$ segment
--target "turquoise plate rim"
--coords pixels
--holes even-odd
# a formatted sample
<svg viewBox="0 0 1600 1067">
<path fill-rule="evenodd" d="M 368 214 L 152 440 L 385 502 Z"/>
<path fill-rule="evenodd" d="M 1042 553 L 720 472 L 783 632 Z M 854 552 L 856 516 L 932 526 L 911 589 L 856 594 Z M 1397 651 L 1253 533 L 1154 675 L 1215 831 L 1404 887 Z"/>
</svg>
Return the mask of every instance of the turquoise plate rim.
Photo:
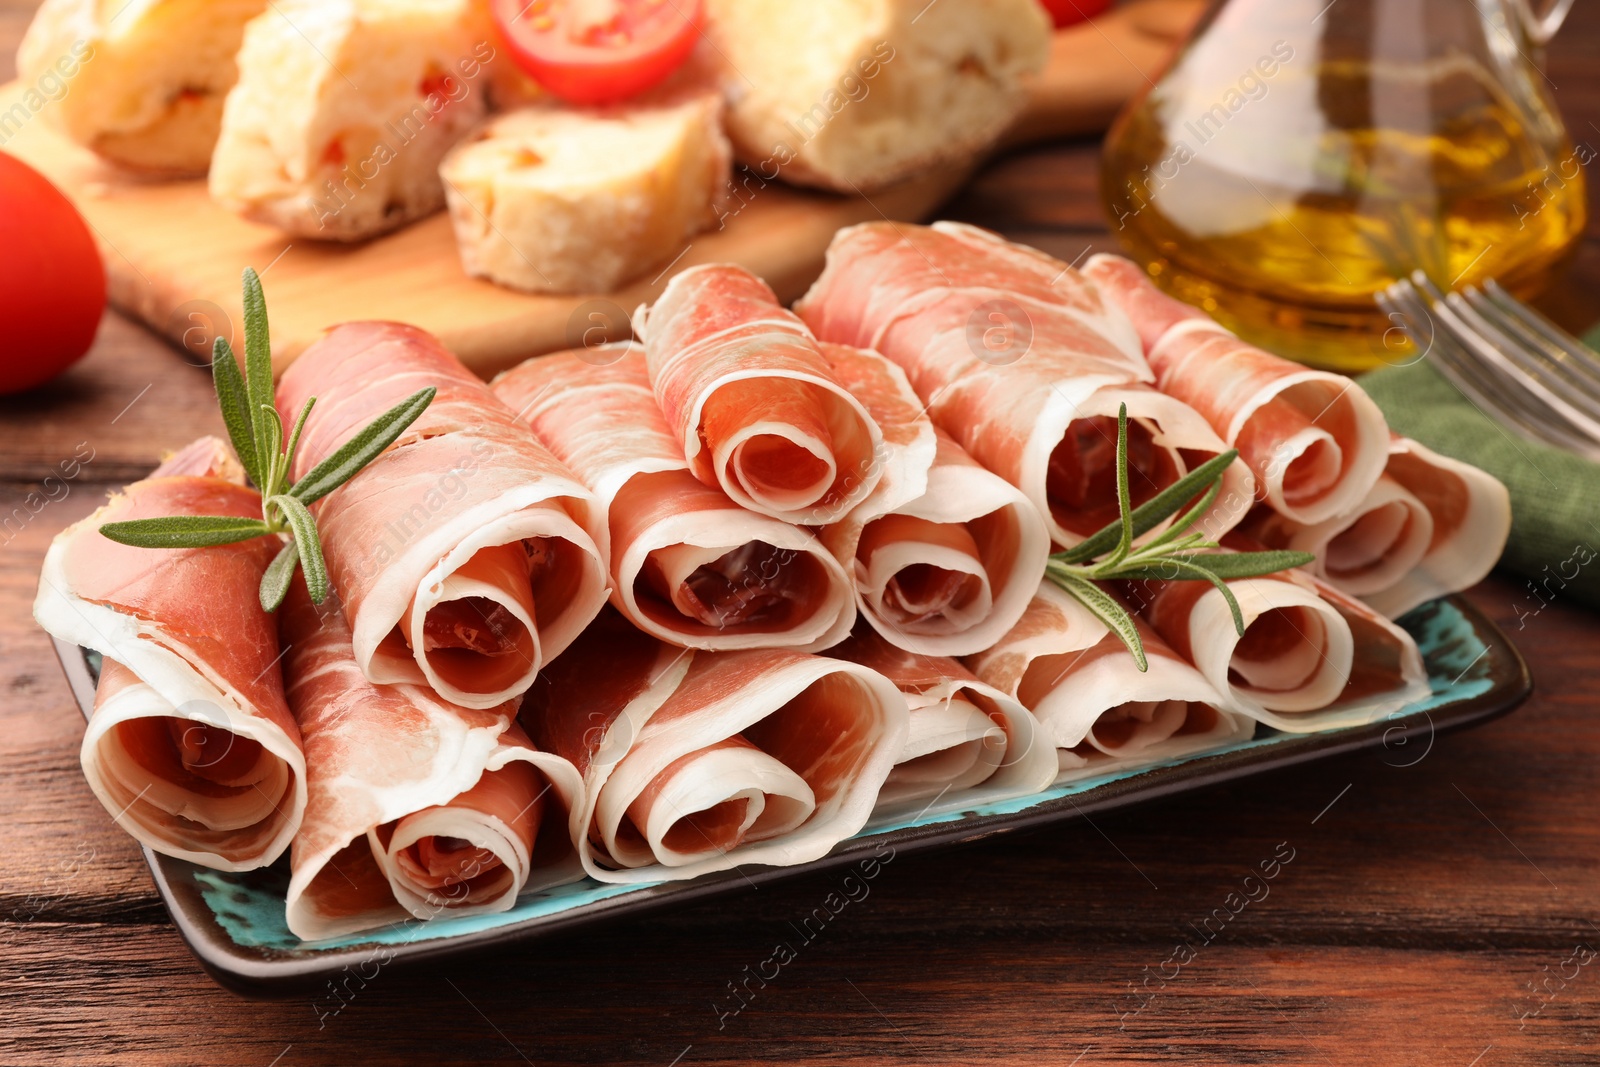
<svg viewBox="0 0 1600 1067">
<path fill-rule="evenodd" d="M 1293 735 L 1269 731 L 1225 749 L 1057 787 L 1035 796 L 868 828 L 816 862 L 788 868 L 747 867 L 685 882 L 605 887 L 591 882 L 523 897 L 509 913 L 423 923 L 411 922 L 337 941 L 306 946 L 294 942 L 281 923 L 284 861 L 260 871 L 226 875 L 144 850 L 156 887 L 183 940 L 219 985 L 249 997 L 293 996 L 350 969 L 395 963 L 414 964 L 527 941 L 738 892 L 781 879 L 852 864 L 892 848 L 895 854 L 970 843 L 998 835 L 1062 822 L 1368 748 L 1383 747 L 1399 756 L 1398 764 L 1414 762 L 1412 743 L 1422 743 L 1425 756 L 1438 733 L 1478 725 L 1510 712 L 1533 692 L 1528 666 L 1507 636 L 1464 597 L 1457 595 L 1426 603 L 1400 621 L 1419 640 L 1433 685 L 1432 696 L 1376 723 L 1315 734 Z M 84 649 L 56 640 L 56 652 L 85 718 L 93 709 L 95 674 Z"/>
</svg>

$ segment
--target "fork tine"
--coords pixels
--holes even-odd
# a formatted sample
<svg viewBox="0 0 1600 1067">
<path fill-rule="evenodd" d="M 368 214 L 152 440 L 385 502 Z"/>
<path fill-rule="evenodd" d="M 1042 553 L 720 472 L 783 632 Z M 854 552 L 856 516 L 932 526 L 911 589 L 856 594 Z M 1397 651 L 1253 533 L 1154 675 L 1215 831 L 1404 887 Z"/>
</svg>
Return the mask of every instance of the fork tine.
<svg viewBox="0 0 1600 1067">
<path fill-rule="evenodd" d="M 1514 383 L 1535 396 L 1554 414 L 1564 418 L 1571 428 L 1596 443 L 1600 443 L 1600 418 L 1575 405 L 1507 354 L 1507 350 L 1520 351 L 1515 343 L 1485 322 L 1461 301 L 1451 302 L 1418 270 L 1411 279 L 1430 299 L 1436 319 L 1481 362 L 1497 371 L 1509 384 Z"/>
<path fill-rule="evenodd" d="M 1581 411 L 1596 423 L 1600 434 L 1600 401 L 1595 384 L 1570 367 L 1550 358 L 1537 341 L 1528 342 L 1516 326 L 1501 326 L 1501 317 L 1496 311 L 1486 315 L 1479 311 L 1466 294 L 1452 292 L 1445 297 L 1449 305 L 1502 356 L 1528 376 Z"/>
<path fill-rule="evenodd" d="M 1593 375 L 1596 380 L 1600 380 L 1600 355 L 1535 309 L 1516 299 L 1491 278 L 1483 287 L 1485 297 L 1497 307 L 1526 327 L 1530 332 L 1543 338 L 1546 343 L 1570 357 L 1574 365 Z"/>
<path fill-rule="evenodd" d="M 1477 288 L 1467 288 L 1460 294 L 1478 313 L 1516 339 L 1552 371 L 1572 379 L 1577 387 L 1593 397 L 1600 397 L 1600 360 L 1578 357 L 1550 339 L 1548 334 L 1534 326 L 1513 307 L 1508 307 Z"/>
<path fill-rule="evenodd" d="M 1493 415 L 1526 438 L 1600 460 L 1600 446 L 1563 426 L 1532 396 L 1498 378 L 1492 368 L 1484 366 L 1450 331 L 1435 329 L 1425 336 L 1419 325 L 1424 320 L 1437 323 L 1420 293 L 1409 281 L 1402 278 L 1378 296 L 1378 304 L 1388 313 L 1399 316 L 1402 328 L 1440 373 L 1485 415 Z"/>
</svg>

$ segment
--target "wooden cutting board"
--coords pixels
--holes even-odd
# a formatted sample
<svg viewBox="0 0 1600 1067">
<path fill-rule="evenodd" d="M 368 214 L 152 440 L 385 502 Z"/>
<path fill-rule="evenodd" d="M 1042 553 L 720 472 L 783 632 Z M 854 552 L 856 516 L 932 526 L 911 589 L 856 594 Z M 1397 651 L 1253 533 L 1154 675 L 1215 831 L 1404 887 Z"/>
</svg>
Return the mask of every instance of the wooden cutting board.
<svg viewBox="0 0 1600 1067">
<path fill-rule="evenodd" d="M 924 220 L 967 179 L 970 166 L 940 170 L 863 198 L 816 193 L 773 184 L 758 191 L 720 230 L 696 236 L 677 260 L 619 293 L 586 297 L 523 294 L 468 277 L 461 269 L 448 216 L 442 214 L 355 247 L 293 238 L 226 212 L 208 198 L 204 181 L 162 182 L 136 178 L 107 165 L 35 117 L 4 148 L 40 170 L 73 199 L 100 239 L 113 304 L 203 359 L 218 332 L 238 342 L 240 272 L 249 265 L 262 274 L 270 305 L 275 361 L 283 367 L 330 325 L 363 318 L 407 321 L 431 331 L 480 374 L 490 374 L 532 355 L 577 346 L 598 336 L 627 337 L 627 317 L 639 304 L 653 299 L 673 271 L 704 262 L 736 262 L 764 277 L 786 302 L 799 296 L 820 271 L 825 248 L 837 228 L 870 219 Z M 1034 90 L 1030 106 L 1002 142 L 1005 147 L 1102 130 L 1126 100 L 1153 78 L 1204 6 L 1203 0 L 1135 0 L 1092 23 L 1056 33 L 1050 65 Z M 18 100 L 23 88 L 15 83 L 0 89 L 0 114 Z"/>
</svg>

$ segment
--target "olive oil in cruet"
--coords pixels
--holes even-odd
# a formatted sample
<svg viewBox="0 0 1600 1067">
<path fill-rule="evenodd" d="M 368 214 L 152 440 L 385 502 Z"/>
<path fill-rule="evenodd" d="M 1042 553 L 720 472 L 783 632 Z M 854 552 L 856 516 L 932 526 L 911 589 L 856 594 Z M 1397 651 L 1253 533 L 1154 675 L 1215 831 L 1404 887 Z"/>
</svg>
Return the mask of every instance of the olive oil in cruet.
<svg viewBox="0 0 1600 1067">
<path fill-rule="evenodd" d="M 1409 344 L 1376 307 L 1374 293 L 1419 268 L 1444 288 L 1495 279 L 1525 298 L 1542 290 L 1574 247 L 1585 226 L 1584 172 L 1597 150 L 1567 137 L 1532 55 L 1565 8 L 1540 18 L 1518 0 L 1230 0 L 1211 12 L 1162 78 L 1124 111 L 1108 136 L 1103 163 L 1103 190 L 1112 230 L 1161 286 L 1264 347 L 1310 363 L 1351 372 L 1410 358 Z"/>
</svg>

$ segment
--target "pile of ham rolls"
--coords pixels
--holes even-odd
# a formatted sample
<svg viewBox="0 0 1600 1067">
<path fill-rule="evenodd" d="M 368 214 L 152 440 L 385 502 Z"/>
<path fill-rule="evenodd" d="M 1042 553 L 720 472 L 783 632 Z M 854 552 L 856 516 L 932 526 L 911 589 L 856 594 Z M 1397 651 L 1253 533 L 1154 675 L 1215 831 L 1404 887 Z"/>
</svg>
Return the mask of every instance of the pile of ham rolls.
<svg viewBox="0 0 1600 1067">
<path fill-rule="evenodd" d="M 90 786 L 119 824 L 150 849 L 222 871 L 252 870 L 289 855 L 288 928 L 306 941 L 346 936 L 396 921 L 509 910 L 520 895 L 580 880 L 645 885 L 753 864 L 805 864 L 865 828 L 1030 796 L 1070 781 L 1130 771 L 1247 741 L 1260 725 L 1301 733 L 1377 721 L 1429 694 L 1420 652 L 1394 616 L 1480 579 L 1497 558 L 1510 525 L 1506 491 L 1491 477 L 1393 435 L 1358 385 L 1263 353 L 1155 289 L 1131 262 L 1098 256 L 1081 271 L 970 226 L 877 224 L 841 231 L 818 283 L 792 312 L 757 277 L 730 265 L 685 269 L 638 319 L 641 340 L 534 358 L 485 385 L 427 333 L 396 323 L 352 323 L 330 330 L 282 375 L 276 399 L 285 418 L 316 397 L 295 461 L 298 478 L 396 401 L 431 386 L 435 401 L 382 455 L 314 507 L 335 596 L 313 605 L 300 578 L 275 616 L 261 609 L 256 590 L 279 545 L 266 538 L 210 549 L 146 550 L 116 545 L 97 532 L 104 522 L 167 515 L 259 515 L 260 501 L 223 442 L 202 438 L 58 537 L 46 557 L 34 613 L 48 631 L 102 655 L 100 686 L 80 757 Z M 1133 613 L 1150 661 L 1142 672 L 1113 632 L 1043 576 L 1050 551 L 1078 543 L 1117 516 L 1114 437 L 1119 406 L 1129 409 L 1132 498 L 1140 503 L 1230 447 L 1239 453 L 1200 528 L 1230 551 L 1282 546 L 1316 554 L 1306 569 L 1229 583 L 1247 623 L 1240 637 L 1221 593 L 1203 582 L 1143 582 L 1110 589 Z"/>
</svg>

